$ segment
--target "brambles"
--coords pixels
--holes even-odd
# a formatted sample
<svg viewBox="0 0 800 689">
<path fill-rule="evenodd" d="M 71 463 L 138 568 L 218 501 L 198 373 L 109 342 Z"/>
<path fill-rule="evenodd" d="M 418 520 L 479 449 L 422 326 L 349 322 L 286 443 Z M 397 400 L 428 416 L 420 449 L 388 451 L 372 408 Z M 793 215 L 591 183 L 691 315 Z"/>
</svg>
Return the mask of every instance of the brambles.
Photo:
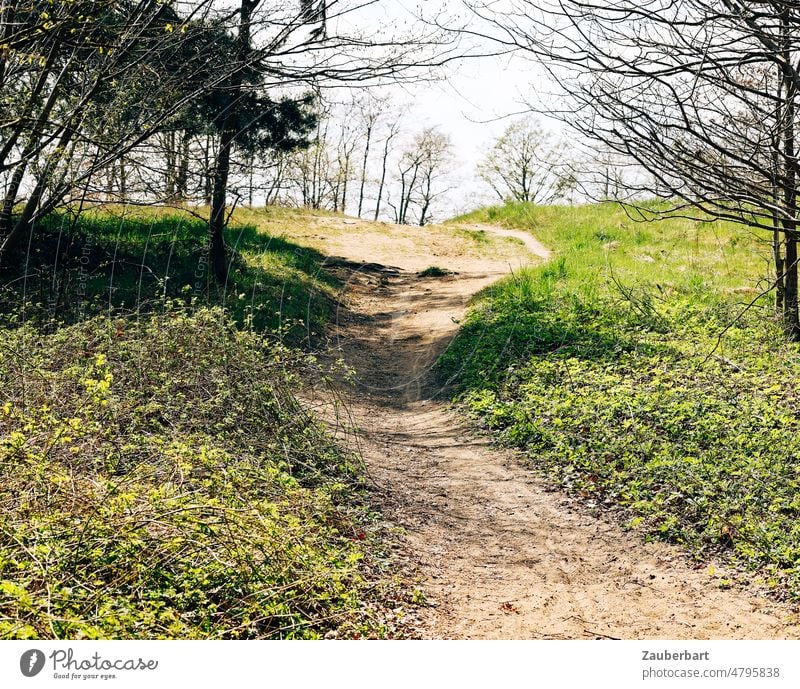
<svg viewBox="0 0 800 689">
<path fill-rule="evenodd" d="M 360 493 L 360 470 L 355 458 L 342 452 L 293 395 L 302 380 L 308 386 L 321 375 L 312 359 L 248 332 L 238 331 L 220 309 L 200 309 L 194 314 L 178 307 L 137 320 L 97 317 L 43 336 L 26 327 L 0 332 L 3 354 L 0 373 L 0 638 L 306 638 L 332 634 L 378 636 L 385 633 L 380 601 L 373 592 L 380 567 L 372 517 Z"/>
</svg>

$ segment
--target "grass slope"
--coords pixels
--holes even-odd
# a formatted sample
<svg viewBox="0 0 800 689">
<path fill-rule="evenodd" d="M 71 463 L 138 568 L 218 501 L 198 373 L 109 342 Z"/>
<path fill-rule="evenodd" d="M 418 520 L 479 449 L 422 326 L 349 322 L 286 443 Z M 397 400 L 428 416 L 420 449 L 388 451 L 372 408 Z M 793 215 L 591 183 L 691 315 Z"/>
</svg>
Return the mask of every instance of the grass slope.
<svg viewBox="0 0 800 689">
<path fill-rule="evenodd" d="M 306 212 L 281 209 L 245 210 L 236 213 L 227 231 L 226 241 L 233 251 L 229 281 L 221 286 L 207 278 L 207 225 L 201 217 L 171 209 L 112 207 L 89 209 L 75 215 L 68 213 L 53 214 L 35 228 L 29 244 L 21 243 L 4 268 L 0 292 L 0 309 L 12 323 L 22 318 L 51 328 L 111 310 L 146 314 L 168 299 L 179 298 L 188 303 L 222 305 L 239 323 L 251 325 L 256 329 L 279 331 L 291 342 L 314 342 L 328 318 L 337 281 L 321 268 L 325 257 L 316 250 L 287 241 L 284 230 L 308 221 Z"/>
<path fill-rule="evenodd" d="M 785 342 L 773 317 L 771 297 L 762 298 L 742 316 L 744 306 L 758 296 L 758 282 L 768 275 L 769 246 L 737 226 L 677 219 L 651 223 L 634 222 L 617 206 L 543 207 L 516 204 L 479 211 L 457 221 L 490 222 L 529 230 L 556 253 L 548 264 L 520 271 L 478 296 L 460 334 L 439 363 L 442 375 L 460 383 L 462 400 L 502 441 L 524 449 L 531 467 L 548 474 L 555 483 L 594 505 L 621 509 L 628 526 L 652 537 L 683 544 L 700 557 L 707 554 L 724 555 L 757 580 L 779 591 L 800 598 L 800 395 L 795 382 L 800 356 L 797 346 Z"/>
<path fill-rule="evenodd" d="M 6 267 L 0 354 L 0 638 L 259 638 L 378 637 L 393 635 L 405 594 L 388 570 L 391 560 L 382 524 L 368 504 L 361 463 L 338 447 L 320 423 L 298 403 L 297 392 L 323 383 L 327 373 L 311 357 L 280 342 L 304 343 L 325 324 L 335 281 L 321 270 L 323 255 L 261 230 L 260 221 L 303 224 L 302 212 L 250 212 L 249 224 L 232 226 L 228 239 L 237 251 L 230 283 L 220 290 L 204 282 L 202 221 L 161 210 L 123 211 L 52 217 L 32 238 L 31 246 Z"/>
</svg>

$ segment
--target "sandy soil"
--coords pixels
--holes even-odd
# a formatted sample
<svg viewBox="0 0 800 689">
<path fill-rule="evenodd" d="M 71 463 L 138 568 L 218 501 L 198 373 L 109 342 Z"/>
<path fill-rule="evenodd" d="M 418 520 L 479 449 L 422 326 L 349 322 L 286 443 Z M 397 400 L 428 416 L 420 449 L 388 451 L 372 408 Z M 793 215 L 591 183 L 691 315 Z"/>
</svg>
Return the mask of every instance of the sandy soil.
<svg viewBox="0 0 800 689">
<path fill-rule="evenodd" d="M 549 251 L 525 233 L 484 226 L 471 226 L 500 239 L 490 252 L 446 240 L 446 230 L 398 228 L 396 236 L 382 227 L 329 218 L 315 230 L 321 246 L 337 257 L 330 262 L 346 281 L 333 333 L 336 350 L 356 371 L 357 387 L 351 399 L 360 448 L 390 520 L 403 527 L 406 551 L 430 605 L 424 609 L 416 631 L 423 638 L 604 638 L 653 639 L 800 638 L 797 611 L 753 591 L 719 588 L 725 569 L 710 561 L 698 568 L 678 549 L 662 544 L 645 544 L 601 514 L 592 515 L 520 466 L 512 452 L 496 448 L 446 405 L 427 373 L 455 333 L 470 296 L 521 265 L 546 259 Z M 417 272 L 433 264 L 454 272 L 446 277 L 420 279 Z M 332 230 L 330 244 L 325 244 L 326 227 Z"/>
</svg>

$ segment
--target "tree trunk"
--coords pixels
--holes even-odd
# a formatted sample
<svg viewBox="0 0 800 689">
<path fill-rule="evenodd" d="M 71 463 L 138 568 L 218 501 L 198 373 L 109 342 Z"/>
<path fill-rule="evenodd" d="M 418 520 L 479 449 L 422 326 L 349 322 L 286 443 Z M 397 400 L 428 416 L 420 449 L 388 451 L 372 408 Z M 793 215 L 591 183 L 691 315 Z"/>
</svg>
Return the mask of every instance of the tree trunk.
<svg viewBox="0 0 800 689">
<path fill-rule="evenodd" d="M 427 221 L 428 211 L 429 211 L 432 199 L 432 179 L 431 175 L 428 175 L 425 181 L 425 190 L 423 195 L 423 199 L 419 223 L 420 226 L 424 226 Z"/>
<path fill-rule="evenodd" d="M 362 211 L 364 198 L 366 178 L 367 167 L 373 128 L 373 125 L 368 125 L 366 131 L 366 136 L 365 149 L 362 163 L 362 167 L 360 184 L 358 208 L 357 214 L 359 218 L 362 216 Z"/>
<path fill-rule="evenodd" d="M 179 201 L 184 202 L 188 199 L 188 184 L 189 164 L 191 135 L 188 130 L 184 130 L 182 134 L 180 150 L 180 158 L 176 182 L 176 194 Z"/>
<path fill-rule="evenodd" d="M 119 198 L 121 202 L 127 202 L 127 169 L 124 155 L 121 155 L 119 161 Z"/>
<path fill-rule="evenodd" d="M 781 249 L 781 235 L 779 229 L 779 222 L 776 216 L 774 220 L 776 228 L 773 234 L 773 251 L 775 270 L 775 277 L 776 301 L 775 305 L 777 314 L 782 314 L 784 302 L 785 284 L 785 275 L 784 277 L 785 264 Z"/>
<path fill-rule="evenodd" d="M 786 333 L 792 340 L 800 341 L 800 324 L 798 320 L 798 282 L 797 259 L 797 240 L 795 232 L 786 230 L 785 235 L 785 255 L 786 259 L 784 292 L 783 299 L 783 315 Z"/>
<path fill-rule="evenodd" d="M 227 186 L 230 169 L 231 154 L 236 134 L 236 120 L 234 108 L 241 93 L 242 83 L 242 74 L 241 69 L 245 64 L 250 48 L 251 15 L 260 0 L 241 0 L 238 45 L 238 59 L 240 68 L 234 74 L 229 105 L 221 126 L 221 133 L 214 174 L 209 225 L 209 259 L 214 275 L 219 282 L 226 282 L 228 275 L 228 260 L 224 237 Z"/>
<path fill-rule="evenodd" d="M 249 207 L 253 209 L 254 201 L 254 178 L 255 158 L 255 154 L 250 154 L 248 161 L 248 195 Z"/>
<path fill-rule="evenodd" d="M 384 151 L 382 166 L 382 171 L 379 186 L 374 217 L 375 222 L 379 219 L 383 192 L 385 185 L 387 170 L 388 146 L 388 139 Z"/>
<path fill-rule="evenodd" d="M 782 100 L 783 86 L 782 79 L 779 79 L 776 91 L 775 132 L 773 131 L 771 156 L 772 162 L 772 199 L 774 207 L 772 213 L 773 235 L 773 256 L 775 271 L 775 288 L 776 292 L 775 309 L 777 316 L 782 317 L 784 305 L 785 283 L 785 263 L 782 250 L 782 229 L 781 218 L 778 209 L 782 202 L 781 185 L 781 172 L 783 168 L 781 156 L 782 138 L 780 128 L 783 123 L 783 113 Z"/>
<path fill-rule="evenodd" d="M 392 140 L 397 133 L 396 125 L 392 125 L 385 141 L 382 162 L 382 170 L 377 197 L 374 220 L 378 221 L 380 212 L 383 192 L 384 190 L 387 172 L 387 164 L 390 145 Z"/>
<path fill-rule="evenodd" d="M 792 29 L 788 15 L 784 13 L 782 22 L 785 39 L 783 57 L 783 78 L 785 99 L 783 130 L 783 152 L 786 168 L 784 187 L 786 217 L 783 222 L 785 251 L 785 272 L 783 308 L 784 326 L 787 334 L 792 340 L 800 341 L 800 315 L 798 311 L 797 222 L 797 161 L 795 155 L 795 118 L 797 90 L 792 64 L 792 55 L 789 49 Z"/>
<path fill-rule="evenodd" d="M 203 195 L 205 206 L 211 206 L 213 182 L 213 172 L 211 167 L 212 139 L 211 135 L 207 135 L 204 150 L 203 190 Z"/>
<path fill-rule="evenodd" d="M 407 218 L 414 191 L 416 186 L 420 168 L 420 164 L 416 159 L 410 168 L 401 173 L 401 184 L 402 184 L 399 215 L 399 224 L 407 224 Z M 407 185 L 406 183 L 406 176 L 413 168 L 413 174 Z"/>
<path fill-rule="evenodd" d="M 162 140 L 165 150 L 166 171 L 165 172 L 165 198 L 167 202 L 174 201 L 176 196 L 177 160 L 176 142 L 175 131 L 170 131 L 163 135 Z"/>
<path fill-rule="evenodd" d="M 342 185 L 341 204 L 341 212 L 346 214 L 346 207 L 348 183 L 350 168 L 350 154 L 346 154 L 344 161 L 343 181 Z"/>
<path fill-rule="evenodd" d="M 213 179 L 213 185 L 209 225 L 209 253 L 210 265 L 217 280 L 222 283 L 226 281 L 228 274 L 228 262 L 224 237 L 227 185 L 229 175 L 231 151 L 235 135 L 235 131 L 231 128 L 226 128 L 222 132 Z"/>
<path fill-rule="evenodd" d="M 117 169 L 116 165 L 111 165 L 106 172 L 106 178 L 105 201 L 111 203 L 114 199 L 114 191 L 116 184 L 116 179 Z"/>
</svg>

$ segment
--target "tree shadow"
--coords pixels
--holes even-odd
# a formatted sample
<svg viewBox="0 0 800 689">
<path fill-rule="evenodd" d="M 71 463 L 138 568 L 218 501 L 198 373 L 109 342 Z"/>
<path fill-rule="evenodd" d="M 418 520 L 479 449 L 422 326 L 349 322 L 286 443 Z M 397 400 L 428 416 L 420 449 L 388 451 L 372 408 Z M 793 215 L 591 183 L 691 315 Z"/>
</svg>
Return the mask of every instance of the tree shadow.
<svg viewBox="0 0 800 689">
<path fill-rule="evenodd" d="M 75 322 L 102 312 L 145 313 L 175 300 L 190 305 L 223 305 L 240 325 L 263 331 L 271 331 L 296 344 L 310 344 L 320 336 L 333 308 L 333 298 L 340 281 L 323 267 L 326 257 L 318 251 L 269 234 L 252 225 L 230 226 L 225 235 L 230 250 L 230 276 L 223 286 L 210 276 L 207 254 L 207 224 L 201 219 L 185 215 L 150 214 L 127 217 L 89 210 L 76 216 L 66 213 L 53 214 L 33 228 L 28 242 L 21 242 L 0 270 L 0 311 L 5 325 L 14 325 L 22 320 L 48 329 Z"/>
<path fill-rule="evenodd" d="M 489 300 L 472 312 L 438 361 L 436 370 L 440 383 L 461 391 L 482 389 L 498 384 L 514 369 L 535 358 L 551 358 L 591 360 L 612 363 L 618 361 L 622 355 L 635 351 L 646 356 L 672 349 L 664 343 L 655 343 L 647 337 L 650 327 L 628 312 L 609 310 L 599 314 L 594 308 L 590 314 L 578 299 L 543 298 L 514 306 Z"/>
</svg>

